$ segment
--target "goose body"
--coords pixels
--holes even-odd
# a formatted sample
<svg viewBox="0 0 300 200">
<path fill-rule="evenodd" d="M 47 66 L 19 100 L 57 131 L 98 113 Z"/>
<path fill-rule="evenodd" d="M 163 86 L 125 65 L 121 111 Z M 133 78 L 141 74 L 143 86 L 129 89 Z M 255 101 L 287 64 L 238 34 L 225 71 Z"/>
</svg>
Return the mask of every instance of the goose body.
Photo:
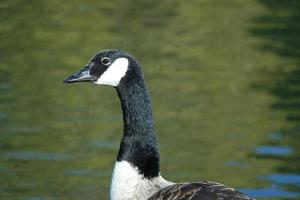
<svg viewBox="0 0 300 200">
<path fill-rule="evenodd" d="M 182 183 L 176 184 L 166 180 L 161 176 L 159 163 L 160 159 L 155 136 L 153 124 L 151 104 L 141 69 L 139 63 L 130 55 L 124 52 L 117 50 L 106 50 L 98 53 L 85 65 L 83 69 L 71 76 L 65 79 L 63 83 L 85 82 L 89 82 L 101 85 L 108 85 L 113 86 L 116 90 L 121 103 L 124 124 L 123 135 L 114 168 L 113 173 L 110 190 L 110 200 L 117 200 L 204 200 L 253 199 L 233 189 L 221 184 L 212 182 Z"/>
</svg>

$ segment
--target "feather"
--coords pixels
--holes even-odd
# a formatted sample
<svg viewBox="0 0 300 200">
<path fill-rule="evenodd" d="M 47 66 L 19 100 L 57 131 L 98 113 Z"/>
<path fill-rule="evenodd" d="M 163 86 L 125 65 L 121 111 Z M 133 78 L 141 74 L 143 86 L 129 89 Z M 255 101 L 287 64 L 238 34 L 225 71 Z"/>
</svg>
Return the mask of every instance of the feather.
<svg viewBox="0 0 300 200">
<path fill-rule="evenodd" d="M 181 183 L 172 185 L 167 187 L 163 189 L 151 196 L 148 200 L 230 200 L 256 200 L 251 198 L 240 192 L 234 189 L 219 183 L 208 181 L 202 181 L 204 182 L 188 183 Z"/>
</svg>

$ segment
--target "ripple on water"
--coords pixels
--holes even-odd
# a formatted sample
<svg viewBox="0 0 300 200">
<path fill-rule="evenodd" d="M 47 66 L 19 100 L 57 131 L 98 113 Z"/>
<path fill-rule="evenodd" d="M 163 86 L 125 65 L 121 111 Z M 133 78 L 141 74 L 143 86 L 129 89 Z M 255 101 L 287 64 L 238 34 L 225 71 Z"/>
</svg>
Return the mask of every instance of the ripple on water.
<svg viewBox="0 0 300 200">
<path fill-rule="evenodd" d="M 5 174 L 12 175 L 16 175 L 16 172 L 14 170 L 2 167 L 0 167 L 0 173 Z"/>
<path fill-rule="evenodd" d="M 23 126 L 25 127 L 20 126 L 22 127 L 13 127 L 9 129 L 11 133 L 12 132 L 16 132 L 27 133 L 34 133 L 41 132 L 43 131 L 43 127 L 31 127 Z"/>
<path fill-rule="evenodd" d="M 281 188 L 277 186 L 268 186 L 270 187 L 260 188 L 245 188 L 239 189 L 239 191 L 255 198 L 276 198 L 274 197 L 281 198 L 294 198 L 299 196 L 300 194 L 300 193 L 288 191 L 286 191 Z"/>
<path fill-rule="evenodd" d="M 23 150 L 25 151 L 14 151 L 4 152 L 0 154 L 0 158 L 3 160 L 32 160 L 51 161 L 67 161 L 72 159 L 74 157 L 72 156 L 67 154 L 61 153 L 46 152 L 42 152 Z"/>
<path fill-rule="evenodd" d="M 7 119 L 8 118 L 8 114 L 4 112 L 0 112 L 0 121 L 3 121 Z"/>
<path fill-rule="evenodd" d="M 273 140 L 274 141 L 279 141 L 283 139 L 283 134 L 279 132 L 274 132 L 269 134 L 269 139 Z"/>
<path fill-rule="evenodd" d="M 224 166 L 227 167 L 232 167 L 245 168 L 249 167 L 249 164 L 245 162 L 237 161 L 228 161 L 224 163 Z"/>
<path fill-rule="evenodd" d="M 101 171 L 90 169 L 67 169 L 69 170 L 65 170 L 65 172 L 67 175 L 76 176 L 82 176 L 99 177 L 103 177 L 108 174 L 110 173 L 102 171 Z"/>
<path fill-rule="evenodd" d="M 270 181 L 271 182 L 278 184 L 291 184 L 295 185 L 300 186 L 300 175 L 296 174 L 286 173 L 273 173 L 275 174 L 271 174 L 259 177 L 261 178 L 261 179 Z"/>
<path fill-rule="evenodd" d="M 28 197 L 23 199 L 26 200 L 53 200 L 57 198 L 45 197 L 41 197 L 35 196 L 37 197 Z"/>
<path fill-rule="evenodd" d="M 9 83 L 1 83 L 0 86 L 0 90 L 6 90 L 11 89 L 12 85 Z"/>
<path fill-rule="evenodd" d="M 94 140 L 90 142 L 90 146 L 103 149 L 117 149 L 119 144 L 115 142 L 111 141 L 104 140 L 100 141 L 102 140 Z"/>
<path fill-rule="evenodd" d="M 284 156 L 292 153 L 293 151 L 294 150 L 290 147 L 286 146 L 281 146 L 263 145 L 255 148 L 255 153 L 258 155 L 262 155 L 269 156 L 267 155 L 274 156 Z"/>
</svg>

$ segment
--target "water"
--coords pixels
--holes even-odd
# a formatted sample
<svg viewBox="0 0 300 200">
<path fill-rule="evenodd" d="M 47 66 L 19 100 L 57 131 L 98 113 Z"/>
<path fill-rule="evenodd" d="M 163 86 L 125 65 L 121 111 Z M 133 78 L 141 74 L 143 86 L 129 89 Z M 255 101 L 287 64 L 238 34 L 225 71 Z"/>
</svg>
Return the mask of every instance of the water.
<svg viewBox="0 0 300 200">
<path fill-rule="evenodd" d="M 282 189 L 282 188 L 275 186 L 270 186 L 265 188 L 249 189 L 241 189 L 240 191 L 251 195 L 254 196 L 259 199 L 262 198 L 281 198 L 296 199 L 299 195 L 299 193 L 295 192 L 290 192 Z"/>
<path fill-rule="evenodd" d="M 299 177 L 300 173 L 299 146 L 300 136 L 300 72 L 299 67 L 300 59 L 299 18 L 300 2 L 291 0 L 281 1 L 208 1 L 110 1 L 102 2 L 96 1 L 82 2 L 2 0 L 0 4 L 0 156 L 0 199 L 43 200 L 68 199 L 107 199 L 112 168 L 117 153 L 122 131 L 122 117 L 116 93 L 112 88 L 86 84 L 63 85 L 62 80 L 85 64 L 97 51 L 108 48 L 119 48 L 134 54 L 142 65 L 154 109 L 155 125 L 161 153 L 161 170 L 164 177 L 176 182 L 206 180 L 218 181 L 236 188 L 259 199 L 300 199 Z"/>
<path fill-rule="evenodd" d="M 281 184 L 292 184 L 298 186 L 300 185 L 300 175 L 296 174 L 284 174 L 277 173 L 273 174 L 270 174 L 266 176 L 262 176 L 261 178 L 269 181 L 274 183 Z"/>
<path fill-rule="evenodd" d="M 278 156 L 283 156 L 291 154 L 293 151 L 294 150 L 290 147 L 284 146 L 269 146 L 264 145 L 256 147 L 255 152 L 257 155 Z"/>
</svg>

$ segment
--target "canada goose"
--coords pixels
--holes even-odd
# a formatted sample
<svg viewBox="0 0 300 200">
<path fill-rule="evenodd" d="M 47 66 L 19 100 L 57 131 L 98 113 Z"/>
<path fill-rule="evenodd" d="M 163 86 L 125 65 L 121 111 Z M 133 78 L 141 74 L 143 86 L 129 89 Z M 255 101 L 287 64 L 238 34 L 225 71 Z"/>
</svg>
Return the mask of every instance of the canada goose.
<svg viewBox="0 0 300 200">
<path fill-rule="evenodd" d="M 89 82 L 101 85 L 109 85 L 115 88 L 120 99 L 123 115 L 124 126 L 123 135 L 113 173 L 110 191 L 110 199 L 113 200 L 196 200 L 204 199 L 206 200 L 253 199 L 233 189 L 218 183 L 208 181 L 193 183 L 183 183 L 175 184 L 164 179 L 160 174 L 159 157 L 159 153 L 156 142 L 153 124 L 151 105 L 147 90 L 139 63 L 130 55 L 124 52 L 117 50 L 105 50 L 98 53 L 78 72 L 65 79 L 63 83 L 85 82 Z"/>
</svg>

